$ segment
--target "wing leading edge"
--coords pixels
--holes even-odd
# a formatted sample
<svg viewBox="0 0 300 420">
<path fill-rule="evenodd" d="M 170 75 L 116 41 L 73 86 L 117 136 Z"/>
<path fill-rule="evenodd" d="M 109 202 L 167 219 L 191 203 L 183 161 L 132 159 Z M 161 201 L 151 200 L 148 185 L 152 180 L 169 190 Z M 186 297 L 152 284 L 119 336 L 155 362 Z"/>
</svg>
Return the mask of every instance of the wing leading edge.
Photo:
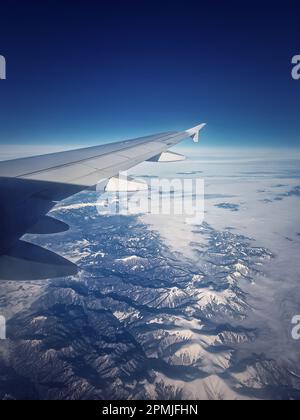
<svg viewBox="0 0 300 420">
<path fill-rule="evenodd" d="M 0 163 L 0 178 L 14 178 L 60 183 L 76 185 L 84 187 L 89 187 L 96 184 L 99 179 L 108 178 L 116 175 L 123 170 L 127 170 L 140 163 L 151 159 L 159 155 L 188 137 L 198 140 L 199 131 L 203 128 L 204 124 L 182 132 L 170 132 L 121 142 L 75 150 L 1 162 Z"/>
</svg>

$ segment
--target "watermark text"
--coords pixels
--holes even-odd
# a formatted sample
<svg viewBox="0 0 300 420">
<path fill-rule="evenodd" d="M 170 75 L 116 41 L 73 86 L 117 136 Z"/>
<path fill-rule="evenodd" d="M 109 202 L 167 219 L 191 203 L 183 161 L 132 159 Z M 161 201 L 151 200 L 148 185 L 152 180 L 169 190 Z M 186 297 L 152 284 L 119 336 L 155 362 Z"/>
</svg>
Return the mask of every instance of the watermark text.
<svg viewBox="0 0 300 420">
<path fill-rule="evenodd" d="M 5 340 L 6 338 L 6 321 L 5 317 L 0 315 L 0 340 Z"/>
<path fill-rule="evenodd" d="M 294 326 L 294 328 L 292 330 L 292 338 L 295 340 L 300 340 L 300 315 L 295 315 L 292 319 L 292 323 Z"/>
<path fill-rule="evenodd" d="M 295 66 L 292 69 L 292 78 L 295 80 L 299 80 L 300 78 L 300 55 L 295 55 L 292 59 L 292 64 Z"/>
<path fill-rule="evenodd" d="M 0 55 L 0 80 L 2 80 L 6 79 L 6 60 L 4 56 Z"/>
<path fill-rule="evenodd" d="M 121 172 L 118 177 L 108 180 L 103 180 L 98 183 L 97 190 L 100 194 L 97 204 L 97 210 L 100 215 L 124 215 L 122 216 L 147 214 L 165 216 L 184 216 L 186 224 L 201 224 L 204 219 L 204 180 L 197 178 L 155 178 L 138 180 L 134 180 L 129 177 L 126 172 Z"/>
</svg>

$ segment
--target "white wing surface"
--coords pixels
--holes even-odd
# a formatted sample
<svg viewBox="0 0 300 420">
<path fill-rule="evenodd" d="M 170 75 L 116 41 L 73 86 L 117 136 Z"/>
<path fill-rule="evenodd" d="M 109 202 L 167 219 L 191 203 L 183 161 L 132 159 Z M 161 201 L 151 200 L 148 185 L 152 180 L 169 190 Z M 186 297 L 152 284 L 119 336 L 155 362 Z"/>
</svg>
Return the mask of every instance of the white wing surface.
<svg viewBox="0 0 300 420">
<path fill-rule="evenodd" d="M 45 270 L 45 266 L 66 266 L 66 260 L 51 254 L 47 251 L 25 242 L 19 239 L 26 233 L 49 233 L 62 231 L 68 229 L 64 224 L 51 218 L 46 215 L 57 202 L 82 190 L 97 184 L 99 180 L 107 179 L 108 181 L 121 171 L 125 171 L 144 161 L 168 162 L 181 160 L 182 156 L 167 151 L 172 147 L 190 136 L 196 143 L 199 138 L 199 132 L 206 124 L 202 124 L 182 132 L 169 132 L 110 144 L 51 154 L 0 162 L 0 278 L 16 278 L 17 274 L 11 274 L 11 268 L 16 258 L 18 266 L 23 273 L 21 260 L 35 269 L 30 278 L 38 278 L 42 275 L 36 267 L 38 263 L 47 277 L 57 275 L 50 270 Z M 32 265 L 33 259 L 37 264 Z M 73 270 L 69 262 L 68 267 Z M 52 264 L 47 263 L 52 259 Z"/>
</svg>

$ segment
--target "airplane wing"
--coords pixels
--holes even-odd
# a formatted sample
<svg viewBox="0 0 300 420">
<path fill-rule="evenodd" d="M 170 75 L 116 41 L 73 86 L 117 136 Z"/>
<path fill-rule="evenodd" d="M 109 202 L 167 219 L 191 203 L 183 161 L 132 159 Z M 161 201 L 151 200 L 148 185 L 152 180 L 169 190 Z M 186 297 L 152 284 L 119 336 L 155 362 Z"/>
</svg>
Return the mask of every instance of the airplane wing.
<svg viewBox="0 0 300 420">
<path fill-rule="evenodd" d="M 52 233 L 66 230 L 68 227 L 61 222 L 45 215 L 61 200 L 95 184 L 100 180 L 113 178 L 121 171 L 125 171 L 144 161 L 150 161 L 167 162 L 181 160 L 181 155 L 167 151 L 172 147 L 188 137 L 192 137 L 196 143 L 199 139 L 199 132 L 206 124 L 202 124 L 181 132 L 170 132 L 104 145 L 32 157 L 0 162 L 0 192 L 1 196 L 0 207 L 0 279 L 19 277 L 15 274 L 11 274 L 12 259 L 17 259 L 19 268 L 24 272 L 20 260 L 28 262 L 32 265 L 33 259 L 37 260 L 35 266 L 40 263 L 40 269 L 35 270 L 36 274 L 31 273 L 31 278 L 39 278 L 41 274 L 41 267 L 47 277 L 56 276 L 56 271 L 52 274 L 52 269 L 46 270 L 44 265 L 66 267 L 66 260 L 54 255 L 48 251 L 38 248 L 19 239 L 26 233 Z M 69 267 L 72 273 L 74 267 Z M 68 269 L 64 274 L 69 273 Z"/>
</svg>

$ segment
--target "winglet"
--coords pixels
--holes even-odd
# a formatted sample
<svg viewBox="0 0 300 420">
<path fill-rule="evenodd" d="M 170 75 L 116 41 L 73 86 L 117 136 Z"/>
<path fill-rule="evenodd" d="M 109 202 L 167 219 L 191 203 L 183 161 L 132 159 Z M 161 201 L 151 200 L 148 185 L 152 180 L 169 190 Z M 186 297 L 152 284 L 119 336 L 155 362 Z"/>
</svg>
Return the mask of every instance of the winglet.
<svg viewBox="0 0 300 420">
<path fill-rule="evenodd" d="M 199 142 L 199 133 L 201 129 L 205 126 L 206 126 L 206 123 L 204 123 L 197 126 L 187 130 L 186 131 L 189 136 L 192 137 L 192 138 L 195 143 Z"/>
</svg>

